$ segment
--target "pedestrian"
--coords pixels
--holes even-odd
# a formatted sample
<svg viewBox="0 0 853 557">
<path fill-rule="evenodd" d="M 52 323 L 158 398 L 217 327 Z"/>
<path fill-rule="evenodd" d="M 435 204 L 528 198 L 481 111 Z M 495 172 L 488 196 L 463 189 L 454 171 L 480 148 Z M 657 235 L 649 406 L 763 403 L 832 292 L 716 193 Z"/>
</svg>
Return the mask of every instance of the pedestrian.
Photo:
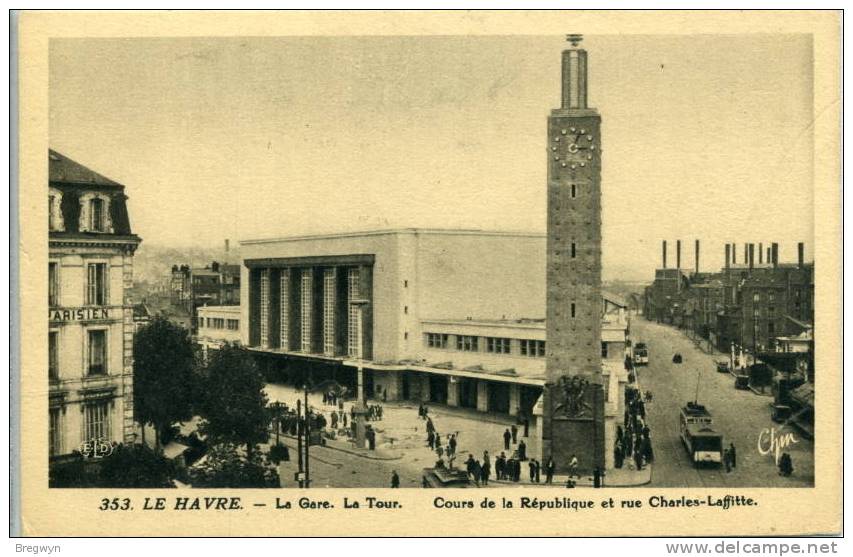
<svg viewBox="0 0 853 557">
<path fill-rule="evenodd" d="M 614 447 L 614 464 L 617 469 L 621 469 L 623 465 L 624 457 L 624 449 L 620 440 L 617 439 L 616 443 Z"/>
<path fill-rule="evenodd" d="M 426 427 L 427 431 L 435 431 L 435 428 L 431 418 L 427 418 Z"/>
<path fill-rule="evenodd" d="M 633 455 L 633 436 L 629 429 L 625 436 L 625 445 L 624 443 L 625 456 L 629 458 Z"/>
<path fill-rule="evenodd" d="M 790 454 L 786 452 L 781 455 L 779 465 L 780 474 L 785 477 L 789 477 L 793 472 L 793 467 L 792 460 Z"/>
<path fill-rule="evenodd" d="M 468 474 L 469 479 L 474 473 L 474 455 L 468 452 L 468 460 L 465 461 L 465 470 Z"/>
<path fill-rule="evenodd" d="M 433 432 L 429 431 L 427 436 L 427 440 L 429 448 L 433 451 L 435 447 L 434 444 L 435 440 L 435 436 Z"/>
<path fill-rule="evenodd" d="M 524 441 L 522 440 L 519 444 L 518 448 L 519 454 L 519 458 L 522 462 L 527 460 L 526 449 L 526 445 Z"/>
<path fill-rule="evenodd" d="M 532 460 L 528 463 L 529 471 L 529 478 L 531 483 L 534 483 L 535 479 L 535 464 L 534 460 Z"/>
<path fill-rule="evenodd" d="M 428 419 L 428 411 L 429 413 L 428 407 L 429 406 L 425 405 L 423 407 L 423 417 L 426 419 Z"/>
<path fill-rule="evenodd" d="M 579 464 L 578 460 L 575 454 L 572 454 L 570 458 L 569 469 L 569 477 L 579 476 L 577 472 Z"/>
<path fill-rule="evenodd" d="M 515 444 L 517 443 L 517 439 L 518 429 L 517 427 L 514 423 L 511 427 L 511 431 L 512 443 Z"/>
<path fill-rule="evenodd" d="M 336 412 L 331 413 L 331 421 L 332 429 L 337 429 L 338 420 L 338 416 Z"/>
<path fill-rule="evenodd" d="M 643 446 L 644 448 L 643 455 L 646 463 L 651 463 L 654 459 L 654 455 L 652 446 L 652 442 L 649 436 L 644 438 Z"/>
<path fill-rule="evenodd" d="M 391 488 L 399 488 L 400 484 L 400 479 L 395 469 L 393 472 L 392 470 L 391 484 Z"/>
<path fill-rule="evenodd" d="M 484 454 L 482 466 L 482 481 L 483 485 L 488 485 L 489 478 L 491 473 L 491 464 L 489 456 L 487 450 Z"/>
<path fill-rule="evenodd" d="M 418 415 L 419 419 L 422 419 L 424 414 L 424 408 L 422 403 L 420 403 L 418 407 Z"/>
<path fill-rule="evenodd" d="M 553 458 L 549 457 L 548 461 L 547 461 L 545 466 L 546 478 L 546 484 L 553 484 L 553 477 L 555 470 L 555 464 Z"/>
<path fill-rule="evenodd" d="M 387 390 L 383 390 L 383 393 L 382 398 L 383 402 L 387 402 Z"/>
<path fill-rule="evenodd" d="M 514 467 L 513 465 L 514 472 L 513 481 L 518 482 L 520 481 L 521 469 L 521 461 L 514 455 L 513 459 L 514 461 Z"/>
<path fill-rule="evenodd" d="M 634 456 L 634 460 L 636 468 L 638 471 L 643 469 L 643 459 L 642 454 L 639 447 L 635 447 Z"/>
<path fill-rule="evenodd" d="M 372 427 L 368 430 L 368 436 L 369 450 L 373 451 L 374 449 L 375 451 L 375 444 L 376 440 L 375 435 L 375 429 L 374 431 Z"/>
<path fill-rule="evenodd" d="M 730 449 L 726 448 L 723 453 L 723 460 L 725 468 L 727 473 L 731 473 L 731 456 Z"/>
<path fill-rule="evenodd" d="M 328 403 L 328 397 L 327 393 L 324 392 L 322 395 L 322 403 L 325 405 L 329 404 Z"/>
<path fill-rule="evenodd" d="M 440 459 L 442 458 L 444 454 L 444 450 L 442 446 L 440 444 L 436 444 L 436 448 L 435 449 Z"/>
<path fill-rule="evenodd" d="M 540 483 L 541 479 L 541 465 L 539 461 L 535 459 L 533 461 L 535 464 L 535 481 L 536 483 Z"/>
<path fill-rule="evenodd" d="M 510 446 L 510 441 L 512 437 L 512 436 L 509 429 L 506 429 L 503 435 L 504 441 L 504 446 L 505 450 L 509 450 Z"/>
<path fill-rule="evenodd" d="M 598 488 L 602 487 L 601 484 L 601 471 L 599 467 L 595 467 L 593 473 L 593 484 L 594 488 Z"/>
<path fill-rule="evenodd" d="M 495 466 L 496 476 L 497 480 L 504 480 L 504 468 L 505 458 L 502 452 L 495 460 Z"/>
<path fill-rule="evenodd" d="M 729 450 L 731 457 L 731 462 L 732 468 L 736 468 L 736 451 L 735 447 L 732 442 L 731 444 L 730 442 Z"/>
<path fill-rule="evenodd" d="M 343 427 L 346 428 L 347 426 L 347 414 L 341 412 L 342 418 Z"/>
<path fill-rule="evenodd" d="M 435 432 L 435 445 L 438 446 L 436 447 L 441 446 L 441 439 L 440 435 L 436 430 Z"/>
<path fill-rule="evenodd" d="M 449 443 L 450 451 L 450 455 L 455 455 L 457 443 L 455 435 L 451 435 Z"/>
</svg>

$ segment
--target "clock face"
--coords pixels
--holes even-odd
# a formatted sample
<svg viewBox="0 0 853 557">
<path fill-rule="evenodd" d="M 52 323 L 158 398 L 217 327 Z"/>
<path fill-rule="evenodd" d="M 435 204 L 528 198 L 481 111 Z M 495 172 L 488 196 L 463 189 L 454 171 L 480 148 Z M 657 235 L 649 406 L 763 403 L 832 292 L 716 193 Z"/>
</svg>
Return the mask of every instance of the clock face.
<svg viewBox="0 0 853 557">
<path fill-rule="evenodd" d="M 596 137 L 592 134 L 592 130 L 580 127 L 570 127 L 559 130 L 559 134 L 552 137 L 550 149 L 553 160 L 562 168 L 573 170 L 584 168 L 592 164 L 598 149 Z"/>
</svg>

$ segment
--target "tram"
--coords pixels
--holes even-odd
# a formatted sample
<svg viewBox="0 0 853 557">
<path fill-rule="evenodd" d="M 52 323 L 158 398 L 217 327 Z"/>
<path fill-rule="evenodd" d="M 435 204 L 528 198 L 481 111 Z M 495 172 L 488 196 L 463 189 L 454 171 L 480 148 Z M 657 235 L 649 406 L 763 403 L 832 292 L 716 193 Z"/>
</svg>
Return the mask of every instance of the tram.
<svg viewBox="0 0 853 557">
<path fill-rule="evenodd" d="M 637 343 L 634 347 L 634 366 L 648 365 L 649 361 L 648 353 L 648 349 L 645 343 Z"/>
<path fill-rule="evenodd" d="M 703 405 L 693 402 L 689 402 L 680 409 L 680 435 L 695 467 L 705 464 L 721 465 L 723 460 L 723 436 L 714 430 L 712 416 L 709 410 Z"/>
</svg>

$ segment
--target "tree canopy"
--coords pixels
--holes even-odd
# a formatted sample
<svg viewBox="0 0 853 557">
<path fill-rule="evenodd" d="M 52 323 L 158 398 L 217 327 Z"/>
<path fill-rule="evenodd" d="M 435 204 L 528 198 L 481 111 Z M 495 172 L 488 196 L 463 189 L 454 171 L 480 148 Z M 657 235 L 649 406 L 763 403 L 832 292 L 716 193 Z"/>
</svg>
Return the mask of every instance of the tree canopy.
<svg viewBox="0 0 853 557">
<path fill-rule="evenodd" d="M 141 423 L 153 425 L 159 435 L 165 428 L 176 422 L 183 422 L 192 418 L 193 397 L 196 379 L 194 372 L 195 358 L 189 331 L 157 315 L 152 321 L 137 332 L 134 338 L 134 386 L 136 419 Z"/>
<path fill-rule="evenodd" d="M 270 417 L 266 409 L 267 397 L 264 391 L 265 381 L 252 356 L 247 350 L 236 345 L 227 344 L 218 350 L 210 351 L 202 386 L 203 394 L 200 398 L 199 413 L 203 419 L 198 430 L 208 438 L 209 444 L 231 443 L 237 445 L 247 445 L 247 455 L 251 458 L 256 445 L 267 441 L 269 435 L 268 428 Z"/>
</svg>

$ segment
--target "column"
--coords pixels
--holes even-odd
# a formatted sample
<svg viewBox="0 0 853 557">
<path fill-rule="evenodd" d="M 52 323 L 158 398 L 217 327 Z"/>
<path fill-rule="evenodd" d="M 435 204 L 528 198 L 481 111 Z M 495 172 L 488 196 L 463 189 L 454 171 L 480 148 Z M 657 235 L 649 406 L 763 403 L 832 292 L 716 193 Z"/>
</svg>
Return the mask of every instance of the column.
<svg viewBox="0 0 853 557">
<path fill-rule="evenodd" d="M 420 392 L 422 401 L 426 402 L 430 401 L 430 385 L 429 374 L 424 373 L 420 375 L 421 379 L 421 390 Z"/>
<path fill-rule="evenodd" d="M 488 398 L 489 392 L 489 386 L 487 381 L 477 380 L 477 410 L 481 412 L 488 412 L 489 408 L 489 402 Z"/>
<path fill-rule="evenodd" d="M 459 406 L 459 402 L 460 384 L 458 380 L 454 380 L 457 378 L 450 377 L 448 381 L 448 391 L 447 402 L 448 406 L 455 407 Z"/>
<path fill-rule="evenodd" d="M 336 301 L 337 279 L 336 269 L 332 267 L 323 270 L 323 353 L 327 356 L 335 356 L 335 315 Z"/>
<path fill-rule="evenodd" d="M 279 310 L 280 316 L 280 338 L 279 345 L 281 349 L 287 351 L 291 349 L 290 342 L 290 274 L 289 267 L 281 270 L 280 281 L 280 306 Z"/>
<path fill-rule="evenodd" d="M 269 343 L 269 285 L 270 287 L 269 278 L 270 273 L 269 269 L 262 269 L 260 272 L 260 346 L 263 348 L 269 348 Z"/>
<path fill-rule="evenodd" d="M 313 313 L 312 309 L 313 303 L 313 274 L 311 268 L 303 268 L 300 274 L 300 298 L 301 336 L 300 350 L 306 353 L 310 353 L 312 348 L 311 344 L 312 336 L 312 327 Z"/>
<path fill-rule="evenodd" d="M 512 416 L 517 416 L 520 405 L 520 388 L 521 388 L 519 384 L 514 383 L 510 385 L 509 398 L 509 414 Z"/>
</svg>

